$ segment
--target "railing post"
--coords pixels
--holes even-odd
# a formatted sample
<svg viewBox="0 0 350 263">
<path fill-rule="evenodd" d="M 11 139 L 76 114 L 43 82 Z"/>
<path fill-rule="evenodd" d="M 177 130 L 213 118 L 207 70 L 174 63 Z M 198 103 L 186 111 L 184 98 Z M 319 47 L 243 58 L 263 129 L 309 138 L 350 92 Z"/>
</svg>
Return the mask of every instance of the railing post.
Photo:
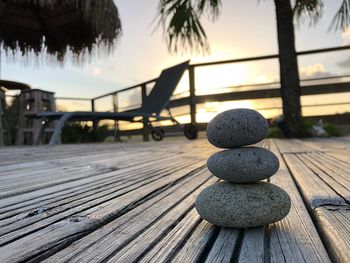
<svg viewBox="0 0 350 263">
<path fill-rule="evenodd" d="M 143 118 L 143 141 L 147 141 L 151 140 L 149 138 L 150 131 L 149 126 L 149 122 L 148 118 Z M 143 105 L 145 100 L 147 96 L 147 91 L 146 84 L 142 84 L 141 87 L 141 91 L 142 105 Z"/>
<path fill-rule="evenodd" d="M 114 140 L 115 142 L 119 142 L 121 141 L 120 138 L 119 128 L 119 124 L 118 120 L 115 120 L 114 123 Z M 118 93 L 116 93 L 112 95 L 113 105 L 113 110 L 114 112 L 118 112 Z"/>
<path fill-rule="evenodd" d="M 189 89 L 190 97 L 189 95 L 190 113 L 191 123 L 194 124 L 196 124 L 196 103 L 195 84 L 195 67 L 190 65 L 189 68 Z"/>
<path fill-rule="evenodd" d="M 93 99 L 91 99 L 91 111 L 94 112 L 95 110 L 95 100 Z"/>
<path fill-rule="evenodd" d="M 97 133 L 98 123 L 96 120 L 93 120 L 93 125 L 92 129 L 93 127 L 92 133 L 93 131 L 93 137 L 95 141 L 97 137 Z M 92 99 L 91 102 L 91 111 L 94 112 L 95 112 L 95 99 Z"/>
</svg>

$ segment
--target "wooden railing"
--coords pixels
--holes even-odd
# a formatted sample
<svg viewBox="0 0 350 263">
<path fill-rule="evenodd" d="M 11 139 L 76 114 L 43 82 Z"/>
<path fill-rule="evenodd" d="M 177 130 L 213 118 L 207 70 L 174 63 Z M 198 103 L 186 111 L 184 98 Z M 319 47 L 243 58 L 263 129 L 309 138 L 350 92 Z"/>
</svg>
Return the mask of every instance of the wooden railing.
<svg viewBox="0 0 350 263">
<path fill-rule="evenodd" d="M 236 91 L 204 95 L 196 95 L 195 71 L 197 68 L 211 66 L 227 64 L 247 62 L 277 59 L 278 55 L 272 55 L 244 58 L 203 63 L 191 64 L 188 69 L 189 82 L 188 84 L 189 88 L 188 92 L 190 96 L 174 99 L 169 102 L 169 107 L 172 108 L 184 106 L 189 106 L 191 112 L 189 112 L 191 123 L 197 124 L 196 117 L 196 109 L 198 104 L 208 102 L 216 102 L 270 98 L 279 98 L 281 95 L 279 87 L 280 82 L 265 83 L 228 87 L 233 90 L 238 87 L 240 88 L 249 86 L 256 89 L 241 91 Z M 127 88 L 96 97 L 91 100 L 91 108 L 94 112 L 96 108 L 96 101 L 100 99 L 112 96 L 113 104 L 113 110 L 117 112 L 124 111 L 135 110 L 142 105 L 132 105 L 132 107 L 122 108 L 118 106 L 118 97 L 120 93 L 140 88 L 141 104 L 147 96 L 147 85 L 153 83 L 158 79 L 153 79 Z M 302 95 L 313 95 L 337 93 L 346 92 L 350 92 L 350 82 L 335 82 L 333 83 L 310 85 L 302 84 Z M 330 52 L 344 51 L 350 49 L 350 46 L 343 46 L 341 47 L 335 47 L 297 52 L 297 55 L 300 56 Z M 123 135 L 134 134 L 143 134 L 144 140 L 148 140 L 148 128 L 138 130 L 123 131 L 119 134 Z M 350 79 L 350 75 L 331 77 L 322 78 L 304 79 L 300 82 L 305 83 L 313 81 L 327 81 L 346 77 Z M 338 105 L 337 103 L 333 104 L 328 104 L 324 106 L 334 105 Z M 264 86 L 269 88 L 260 88 Z M 314 105 L 305 105 L 310 107 Z M 118 122 L 115 127 L 118 128 Z M 315 106 L 323 106 L 319 104 Z M 203 125 L 199 125 L 201 128 Z M 275 87 L 270 87 L 275 85 Z"/>
</svg>

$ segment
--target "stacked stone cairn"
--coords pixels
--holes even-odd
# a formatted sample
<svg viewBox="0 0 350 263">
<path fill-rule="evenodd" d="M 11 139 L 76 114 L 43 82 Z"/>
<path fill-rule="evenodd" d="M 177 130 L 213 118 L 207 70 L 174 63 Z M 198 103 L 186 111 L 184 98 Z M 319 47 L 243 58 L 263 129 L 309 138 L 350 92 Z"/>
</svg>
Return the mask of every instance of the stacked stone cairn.
<svg viewBox="0 0 350 263">
<path fill-rule="evenodd" d="M 263 148 L 248 146 L 259 142 L 266 137 L 268 130 L 268 124 L 265 118 L 257 112 L 249 109 L 233 109 L 221 113 L 214 118 L 209 124 L 207 128 L 207 137 L 210 143 L 217 147 L 227 149 L 216 153 L 209 158 L 207 164 L 209 171 L 214 175 L 223 180 L 208 187 L 201 192 L 197 198 L 195 205 L 198 212 L 202 218 L 215 225 L 223 227 L 237 228 L 256 227 L 276 222 L 284 218 L 290 212 L 291 202 L 289 195 L 282 189 L 277 186 L 267 182 L 261 181 L 270 177 L 278 171 L 279 167 L 279 160 L 273 153 Z"/>
</svg>

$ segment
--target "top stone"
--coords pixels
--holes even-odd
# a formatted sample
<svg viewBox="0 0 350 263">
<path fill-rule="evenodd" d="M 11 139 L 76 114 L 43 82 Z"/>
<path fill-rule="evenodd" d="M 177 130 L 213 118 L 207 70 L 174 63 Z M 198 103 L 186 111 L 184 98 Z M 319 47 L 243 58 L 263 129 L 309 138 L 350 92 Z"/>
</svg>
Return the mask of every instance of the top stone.
<svg viewBox="0 0 350 263">
<path fill-rule="evenodd" d="M 206 133 L 209 142 L 215 146 L 221 148 L 234 148 L 254 144 L 262 140 L 267 136 L 268 130 L 268 124 L 266 119 L 261 114 L 256 111 L 248 109 L 230 109 L 219 114 L 209 122 Z"/>
</svg>

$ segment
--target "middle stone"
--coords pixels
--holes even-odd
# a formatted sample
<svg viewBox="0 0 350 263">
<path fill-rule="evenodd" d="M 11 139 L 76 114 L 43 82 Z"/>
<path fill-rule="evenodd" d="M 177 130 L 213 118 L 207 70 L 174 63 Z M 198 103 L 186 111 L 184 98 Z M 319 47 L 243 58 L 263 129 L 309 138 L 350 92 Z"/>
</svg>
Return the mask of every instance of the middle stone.
<svg viewBox="0 0 350 263">
<path fill-rule="evenodd" d="M 238 183 L 244 183 L 255 182 L 266 179 L 276 173 L 279 168 L 279 160 L 273 153 L 265 149 L 256 147 L 245 147 L 239 148 L 230 149 L 218 152 L 211 156 L 207 161 L 207 165 L 210 172 L 221 179 L 231 182 Z"/>
</svg>

